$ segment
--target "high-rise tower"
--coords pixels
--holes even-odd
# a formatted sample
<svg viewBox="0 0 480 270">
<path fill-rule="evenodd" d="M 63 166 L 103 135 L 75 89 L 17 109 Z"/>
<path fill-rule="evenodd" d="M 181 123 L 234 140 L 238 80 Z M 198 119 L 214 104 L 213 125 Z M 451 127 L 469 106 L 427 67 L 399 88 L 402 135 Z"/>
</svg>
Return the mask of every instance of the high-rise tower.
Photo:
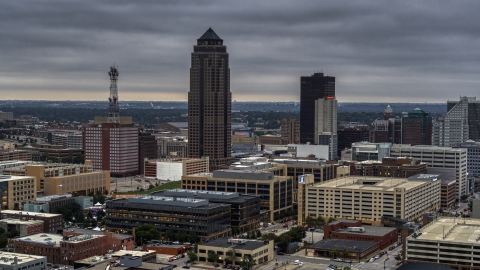
<svg viewBox="0 0 480 270">
<path fill-rule="evenodd" d="M 230 81 L 229 58 L 226 47 L 223 43 L 223 41 L 210 27 L 197 41 L 197 45 L 194 46 L 194 51 L 191 55 L 190 84 L 190 90 L 188 94 L 188 156 L 192 158 L 199 158 L 204 156 L 208 156 L 210 160 L 210 169 L 213 170 L 217 169 L 233 160 L 231 156 L 231 102 Z"/>
<path fill-rule="evenodd" d="M 108 73 L 110 77 L 110 87 L 109 106 L 108 123 L 120 123 L 119 115 L 118 96 L 117 84 L 118 76 L 119 74 L 117 69 L 115 66 L 111 66 L 109 71 Z"/>
<path fill-rule="evenodd" d="M 316 102 L 317 100 L 335 96 L 335 77 L 324 76 L 324 73 L 315 73 L 311 76 L 307 77 L 301 77 L 300 104 L 300 143 L 305 144 L 308 142 L 315 143 L 315 120 Z"/>
</svg>

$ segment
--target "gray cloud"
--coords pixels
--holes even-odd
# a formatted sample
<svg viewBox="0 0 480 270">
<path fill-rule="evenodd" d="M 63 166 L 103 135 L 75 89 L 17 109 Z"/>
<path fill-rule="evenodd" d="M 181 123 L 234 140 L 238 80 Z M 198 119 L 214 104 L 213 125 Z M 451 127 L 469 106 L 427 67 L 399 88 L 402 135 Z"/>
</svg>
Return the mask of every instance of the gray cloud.
<svg viewBox="0 0 480 270">
<path fill-rule="evenodd" d="M 1 26 L 0 31 L 0 98 L 33 99 L 105 99 L 108 95 L 108 67 L 115 62 L 119 65 L 120 75 L 119 87 L 120 98 L 150 100 L 185 100 L 189 85 L 190 54 L 196 41 L 210 26 L 224 39 L 230 54 L 231 84 L 234 100 L 299 100 L 299 76 L 307 76 L 319 70 L 337 78 L 337 95 L 340 101 L 419 101 L 439 102 L 478 92 L 480 56 L 478 35 L 480 26 L 477 13 L 480 3 L 473 2 L 407 1 L 386 2 L 370 1 L 281 1 L 267 0 L 262 1 L 4 1 L 0 3 Z"/>
</svg>

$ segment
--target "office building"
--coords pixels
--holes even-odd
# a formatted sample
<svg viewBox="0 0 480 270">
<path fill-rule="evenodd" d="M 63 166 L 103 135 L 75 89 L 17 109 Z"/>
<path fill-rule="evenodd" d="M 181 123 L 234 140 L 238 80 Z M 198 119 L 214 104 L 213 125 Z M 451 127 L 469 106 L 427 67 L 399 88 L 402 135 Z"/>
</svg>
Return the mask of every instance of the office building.
<svg viewBox="0 0 480 270">
<path fill-rule="evenodd" d="M 373 124 L 372 137 L 372 143 L 385 143 L 390 142 L 391 144 L 394 140 L 395 134 L 394 130 L 395 122 L 396 118 L 393 118 L 393 109 L 388 104 L 385 110 L 383 119 L 376 119 Z M 401 124 L 400 127 L 401 129 Z M 367 141 L 369 140 L 364 140 Z"/>
<path fill-rule="evenodd" d="M 22 270 L 26 269 L 33 270 L 43 270 L 47 268 L 47 261 L 45 256 L 38 256 L 26 254 L 7 252 L 2 252 L 1 254 L 0 267 L 4 270 Z"/>
<path fill-rule="evenodd" d="M 227 236 L 231 234 L 231 206 L 227 204 L 210 203 L 208 199 L 185 198 L 147 195 L 123 199 L 110 200 L 105 203 L 108 210 L 106 217 L 106 229 L 113 231 L 126 231 L 133 232 L 134 228 L 144 224 L 150 224 L 156 228 L 163 234 L 169 229 L 175 233 L 182 232 L 188 234 L 192 233 L 202 239 L 207 239 Z"/>
<path fill-rule="evenodd" d="M 457 197 L 459 198 L 463 195 L 468 193 L 470 189 L 467 177 L 467 150 L 462 148 L 440 147 L 436 146 L 422 145 L 414 146 L 407 144 L 394 144 L 391 149 L 390 154 L 391 157 L 411 157 L 427 164 L 427 173 L 438 174 L 444 179 L 456 179 L 457 183 Z"/>
<path fill-rule="evenodd" d="M 466 142 L 454 144 L 452 148 L 460 148 L 467 149 L 467 172 L 469 176 L 478 177 L 480 177 L 480 142 L 475 142 L 472 140 L 467 140 Z"/>
<path fill-rule="evenodd" d="M 139 132 L 138 141 L 139 145 L 138 146 L 139 153 L 138 154 L 139 174 L 144 175 L 144 166 L 142 166 L 144 163 L 145 159 L 156 159 L 157 157 L 157 148 L 156 137 L 150 133 L 146 132 Z"/>
<path fill-rule="evenodd" d="M 208 254 L 215 253 L 220 256 L 218 263 L 239 265 L 239 262 L 247 258 L 255 261 L 255 265 L 262 265 L 274 259 L 275 255 L 274 248 L 274 242 L 271 240 L 267 240 L 263 241 L 257 240 L 226 238 L 220 238 L 204 243 L 198 245 L 198 260 L 201 262 L 208 262 Z M 228 253 L 232 251 L 235 251 L 235 262 L 230 261 L 228 260 L 233 256 Z"/>
<path fill-rule="evenodd" d="M 456 219 L 452 217 L 439 217 L 427 225 L 424 226 L 406 238 L 406 251 L 405 262 L 425 262 L 441 264 L 457 269 L 477 269 L 480 265 L 480 244 L 478 240 L 480 237 L 480 230 L 478 230 L 480 224 L 480 220 L 476 219 Z"/>
<path fill-rule="evenodd" d="M 93 207 L 93 197 L 91 196 L 76 196 L 78 197 L 74 197 L 74 202 L 78 203 L 81 207 L 83 209 L 90 208 L 88 207 Z"/>
<path fill-rule="evenodd" d="M 292 179 L 298 179 L 300 175 L 312 174 L 314 177 L 314 183 L 319 183 L 327 181 L 336 178 L 335 167 L 333 164 L 327 164 L 324 162 L 317 160 L 293 159 L 284 159 L 278 158 L 276 159 L 271 159 L 268 161 L 278 165 L 281 164 L 286 166 L 284 176 L 292 177 Z M 294 181 L 294 189 L 297 189 L 297 181 Z"/>
<path fill-rule="evenodd" d="M 31 212 L 12 210 L 1 210 L 1 219 L 16 219 L 24 221 L 37 220 L 43 221 L 43 228 L 45 233 L 56 233 L 56 231 L 62 228 L 63 224 L 63 216 L 60 214 L 41 213 Z"/>
<path fill-rule="evenodd" d="M 136 246 L 134 236 L 129 234 L 120 234 L 112 232 L 106 231 L 99 231 L 86 229 L 76 228 L 67 228 L 60 230 L 61 234 L 65 237 L 72 237 L 86 235 L 95 235 L 103 237 L 104 236 L 103 240 L 104 240 L 103 252 L 110 252 L 114 256 L 113 254 L 119 254 L 133 252 L 133 250 Z"/>
<path fill-rule="evenodd" d="M 282 119 L 281 124 L 281 138 L 291 144 L 293 143 L 295 144 L 299 144 L 300 142 L 300 121 L 296 119 L 292 118 L 293 119 Z"/>
<path fill-rule="evenodd" d="M 53 162 L 72 162 L 77 159 L 83 158 L 83 150 L 81 149 L 65 148 L 60 145 L 38 144 L 34 144 L 30 146 L 23 146 L 18 148 L 21 150 L 31 151 L 31 159 L 28 160 L 33 160 L 37 161 L 41 160 Z"/>
<path fill-rule="evenodd" d="M 200 158 L 204 156 L 208 156 L 210 160 L 210 170 L 214 170 L 232 162 L 231 151 L 231 103 L 230 80 L 229 57 L 226 46 L 223 45 L 223 41 L 210 27 L 197 41 L 197 45 L 194 46 L 194 51 L 191 55 L 190 84 L 190 90 L 188 96 L 188 158 Z"/>
<path fill-rule="evenodd" d="M 427 113 L 420 109 L 416 108 L 408 113 L 407 117 L 402 117 L 402 144 L 421 145 L 432 145 L 432 119 L 429 113 Z"/>
<path fill-rule="evenodd" d="M 148 160 L 144 160 L 145 174 L 146 177 L 158 179 L 162 180 L 179 181 L 183 175 L 188 175 L 201 173 L 205 173 L 209 172 L 209 157 L 203 157 L 201 158 L 168 158 Z"/>
<path fill-rule="evenodd" d="M 409 220 L 413 220 L 420 217 L 425 213 L 440 208 L 440 181 L 433 181 L 428 178 L 412 179 L 400 178 L 368 177 L 350 176 L 335 179 L 327 182 L 307 187 L 307 194 L 306 211 L 307 215 L 314 217 L 321 216 L 327 219 L 331 217 L 336 219 L 341 218 L 362 220 L 363 223 L 376 226 L 380 226 L 382 216 L 389 216 Z"/>
<path fill-rule="evenodd" d="M 319 99 L 315 101 L 315 139 L 314 144 L 319 145 L 325 145 L 329 146 L 329 160 L 335 160 L 337 157 L 338 137 L 337 136 L 337 109 L 338 105 L 335 96 L 327 96 L 327 97 Z"/>
<path fill-rule="evenodd" d="M 427 167 L 426 163 L 415 160 L 410 157 L 387 157 L 382 159 L 382 161 L 370 160 L 356 162 L 354 166 L 353 175 L 377 176 L 390 177 L 407 178 L 419 174 L 427 174 Z"/>
<path fill-rule="evenodd" d="M 7 161 L 31 161 L 32 159 L 32 154 L 30 151 L 24 150 L 3 150 L 5 151 L 0 151 L 0 162 Z"/>
<path fill-rule="evenodd" d="M 356 161 L 377 160 L 380 161 L 384 158 L 390 156 L 391 143 L 376 143 L 362 142 L 352 143 L 352 161 Z"/>
<path fill-rule="evenodd" d="M 448 210 L 453 208 L 456 204 L 457 193 L 456 188 L 456 181 L 454 180 L 442 179 L 441 184 L 441 208 L 444 210 Z"/>
<path fill-rule="evenodd" d="M 177 158 L 187 158 L 188 154 L 188 141 L 186 137 L 178 136 L 166 136 L 163 134 L 155 134 L 156 139 L 157 143 L 157 158 L 168 158 L 172 157 Z"/>
<path fill-rule="evenodd" d="M 44 222 L 41 220 L 29 220 L 11 219 L 7 218 L 5 219 L 1 219 L 0 222 L 0 228 L 2 228 L 7 232 L 11 232 L 16 231 L 18 232 L 20 237 L 26 236 L 28 235 L 40 233 L 44 231 Z"/>
<path fill-rule="evenodd" d="M 36 201 L 31 202 L 24 205 L 24 210 L 30 212 L 40 212 L 40 209 L 47 213 L 54 213 L 57 208 L 63 207 L 74 202 L 74 199 L 71 194 L 61 194 L 57 195 L 53 195 L 41 197 L 37 198 Z"/>
<path fill-rule="evenodd" d="M 6 112 L 0 111 L 0 121 L 11 120 L 13 120 L 13 112 Z"/>
<path fill-rule="evenodd" d="M 42 233 L 13 239 L 13 244 L 15 252 L 24 254 L 45 256 L 48 263 L 67 265 L 73 265 L 74 261 L 97 255 L 102 255 L 107 252 L 106 245 L 105 236 L 88 234 L 76 236 L 64 236 L 57 234 L 52 234 Z"/>
<path fill-rule="evenodd" d="M 337 131 L 338 141 L 338 155 L 341 156 L 341 151 L 347 149 L 351 149 L 353 143 L 360 142 L 368 142 L 369 140 L 370 129 L 368 125 L 358 124 L 353 124 Z"/>
<path fill-rule="evenodd" d="M 261 196 L 260 211 L 269 211 L 270 217 L 270 221 L 278 220 L 293 211 L 293 180 L 291 177 L 274 175 L 274 172 L 264 170 L 248 171 L 227 169 L 229 170 L 217 170 L 212 173 L 205 173 L 192 175 L 182 176 L 182 189 L 190 189 L 229 192 L 237 192 L 243 194 Z"/>
<path fill-rule="evenodd" d="M 468 140 L 469 136 L 468 113 L 468 97 L 461 97 L 460 101 L 453 106 L 443 117 L 440 117 L 433 122 L 433 126 L 432 145 L 450 147 L 454 146 L 455 144 L 462 143 Z"/>
<path fill-rule="evenodd" d="M 454 108 L 457 104 L 464 103 L 466 98 L 468 105 L 468 116 L 467 114 L 468 122 L 468 139 L 475 141 L 480 141 L 480 100 L 477 100 L 476 97 L 460 97 L 460 101 L 447 101 L 447 113 Z"/>
<path fill-rule="evenodd" d="M 235 235 L 242 233 L 249 232 L 258 229 L 260 226 L 260 222 L 269 221 L 269 220 L 263 220 L 263 216 L 260 211 L 260 196 L 249 195 L 241 194 L 234 192 L 199 191 L 195 190 L 179 189 L 172 189 L 153 193 L 150 195 L 159 196 L 193 198 L 208 199 L 211 203 L 227 204 L 231 206 L 231 223 L 232 233 Z"/>
<path fill-rule="evenodd" d="M 20 176 L 0 175 L 0 183 L 1 205 L 1 209 L 10 209 L 19 210 L 23 209 L 24 204 L 35 200 L 37 196 L 36 189 L 36 185 L 35 178 L 30 176 Z"/>
<path fill-rule="evenodd" d="M 315 73 L 311 76 L 306 77 L 301 77 L 300 100 L 300 143 L 305 144 L 309 143 L 313 144 L 317 140 L 315 137 L 315 127 L 317 126 L 315 120 L 317 116 L 316 111 L 316 104 L 319 99 L 325 99 L 329 97 L 335 98 L 335 77 L 324 76 L 324 73 Z"/>
<path fill-rule="evenodd" d="M 37 191 L 43 190 L 45 196 L 54 195 L 69 193 L 77 195 L 87 195 L 91 193 L 110 191 L 110 173 L 107 171 L 93 171 L 92 166 L 87 164 L 45 163 L 47 162 L 34 162 L 23 165 L 4 169 L 4 174 L 26 176 L 34 177 L 36 180 L 36 185 Z"/>
</svg>

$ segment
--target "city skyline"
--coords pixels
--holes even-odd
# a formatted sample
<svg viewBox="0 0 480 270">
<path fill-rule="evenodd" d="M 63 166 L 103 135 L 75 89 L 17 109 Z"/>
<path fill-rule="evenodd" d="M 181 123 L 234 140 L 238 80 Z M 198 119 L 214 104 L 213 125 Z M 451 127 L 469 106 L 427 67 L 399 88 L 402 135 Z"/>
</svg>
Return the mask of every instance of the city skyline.
<svg viewBox="0 0 480 270">
<path fill-rule="evenodd" d="M 231 77 L 232 100 L 240 101 L 300 101 L 299 77 L 321 72 L 336 77 L 337 99 L 341 102 L 425 102 L 443 102 L 463 96 L 475 96 L 479 84 L 477 60 L 480 56 L 478 48 L 476 11 L 480 3 L 444 3 L 402 2 L 385 4 L 371 1 L 357 1 L 347 5 L 343 3 L 307 1 L 300 4 L 286 1 L 274 2 L 264 1 L 260 3 L 211 1 L 200 4 L 192 2 L 174 3 L 141 2 L 133 4 L 128 2 L 46 1 L 29 3 L 29 9 L 25 9 L 25 3 L 5 2 L 0 4 L 4 27 L 0 29 L 3 39 L 1 43 L 0 92 L 1 99 L 105 100 L 104 91 L 108 89 L 103 68 L 115 64 L 122 70 L 122 79 L 119 84 L 121 100 L 145 100 L 186 101 L 189 87 L 189 54 L 192 49 L 191 40 L 198 38 L 198 34 L 211 26 L 223 39 L 228 40 L 228 51 L 232 54 Z"/>
</svg>

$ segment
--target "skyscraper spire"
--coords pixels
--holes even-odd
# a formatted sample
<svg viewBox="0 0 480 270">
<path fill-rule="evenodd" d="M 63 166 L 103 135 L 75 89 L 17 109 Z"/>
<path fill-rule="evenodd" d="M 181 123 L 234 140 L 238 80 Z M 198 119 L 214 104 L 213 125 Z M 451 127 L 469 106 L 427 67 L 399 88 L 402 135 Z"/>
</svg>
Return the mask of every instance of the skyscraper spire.
<svg viewBox="0 0 480 270">
<path fill-rule="evenodd" d="M 110 70 L 108 73 L 110 77 L 110 87 L 109 106 L 108 123 L 119 123 L 120 121 L 119 116 L 118 95 L 117 84 L 118 76 L 119 74 L 117 68 L 114 66 L 110 66 Z"/>
</svg>

